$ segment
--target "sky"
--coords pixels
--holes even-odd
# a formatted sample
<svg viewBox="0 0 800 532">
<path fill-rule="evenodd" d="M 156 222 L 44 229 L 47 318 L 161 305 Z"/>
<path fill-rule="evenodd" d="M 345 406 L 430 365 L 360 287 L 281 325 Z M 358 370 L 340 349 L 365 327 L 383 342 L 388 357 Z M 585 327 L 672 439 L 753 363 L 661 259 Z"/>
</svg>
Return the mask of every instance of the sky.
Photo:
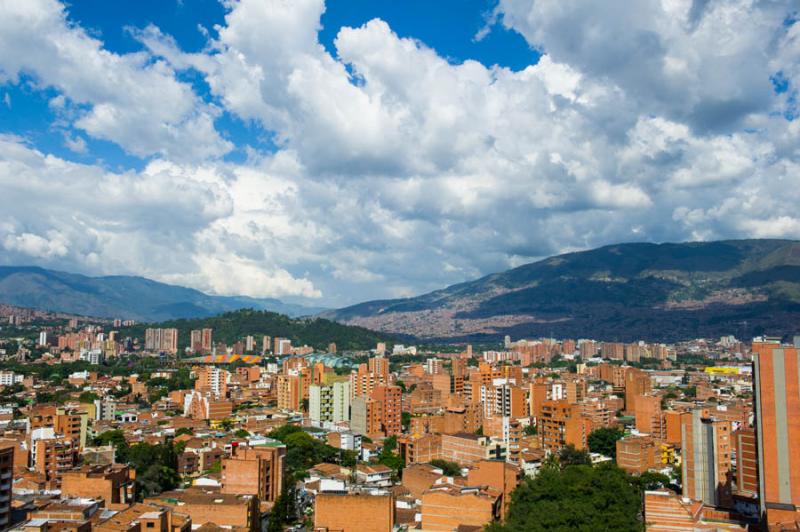
<svg viewBox="0 0 800 532">
<path fill-rule="evenodd" d="M 435 0 L 145 0 L 112 2 L 101 0 L 0 0 L 0 265 L 34 265 L 92 275 L 139 275 L 216 294 L 271 297 L 333 308 L 371 299 L 411 296 L 557 254 L 622 242 L 653 242 L 750 238 L 800 238 L 800 126 L 797 93 L 800 82 L 800 13 L 796 0 Z"/>
</svg>

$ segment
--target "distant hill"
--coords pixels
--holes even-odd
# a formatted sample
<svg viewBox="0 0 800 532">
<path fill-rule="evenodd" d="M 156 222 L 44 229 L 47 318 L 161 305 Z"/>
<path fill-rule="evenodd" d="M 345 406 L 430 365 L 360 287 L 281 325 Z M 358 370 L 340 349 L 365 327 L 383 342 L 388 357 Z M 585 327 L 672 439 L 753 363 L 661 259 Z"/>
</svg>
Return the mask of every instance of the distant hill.
<svg viewBox="0 0 800 532">
<path fill-rule="evenodd" d="M 123 276 L 92 277 L 28 266 L 16 267 L 0 266 L 0 303 L 38 309 L 105 318 L 134 319 L 140 321 L 159 321 L 178 318 L 205 317 L 243 308 L 266 310 L 294 316 L 313 315 L 324 309 L 284 303 L 276 299 L 260 299 L 241 296 L 212 296 L 193 289 L 161 283 L 141 277 Z"/>
<path fill-rule="evenodd" d="M 326 350 L 330 342 L 336 343 L 338 351 L 374 349 L 378 342 L 391 342 L 393 338 L 391 334 L 377 332 L 360 327 L 346 325 L 320 318 L 292 318 L 272 312 L 243 309 L 208 318 L 170 320 L 156 325 L 137 324 L 136 326 L 120 329 L 120 335 L 144 339 L 145 328 L 151 326 L 178 328 L 178 346 L 180 351 L 189 345 L 191 329 L 213 328 L 213 342 L 223 342 L 230 345 L 248 335 L 255 335 L 258 343 L 264 335 L 278 336 L 290 339 L 294 345 L 309 345 L 319 350 Z M 260 344 L 256 347 L 260 350 Z"/>
<path fill-rule="evenodd" d="M 732 334 L 745 338 L 766 332 L 777 335 L 791 334 L 800 329 L 800 242 L 787 240 L 733 240 L 728 241 L 663 244 L 636 243 L 613 245 L 589 251 L 564 254 L 412 298 L 368 302 L 322 314 L 338 321 L 429 339 L 464 340 L 496 339 L 508 334 L 515 338 L 554 335 L 560 337 L 586 337 L 624 341 L 644 339 L 665 341 Z"/>
</svg>

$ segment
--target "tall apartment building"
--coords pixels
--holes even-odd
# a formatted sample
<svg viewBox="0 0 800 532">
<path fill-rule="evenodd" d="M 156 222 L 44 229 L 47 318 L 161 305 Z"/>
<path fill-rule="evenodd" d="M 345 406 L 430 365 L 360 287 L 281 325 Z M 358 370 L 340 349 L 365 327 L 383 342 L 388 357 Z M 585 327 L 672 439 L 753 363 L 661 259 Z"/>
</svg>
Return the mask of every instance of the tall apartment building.
<svg viewBox="0 0 800 532">
<path fill-rule="evenodd" d="M 649 394 L 652 390 L 652 384 L 650 376 L 647 372 L 633 368 L 626 368 L 624 376 L 625 396 L 625 411 L 630 415 L 634 414 L 636 407 L 636 402 L 639 397 Z"/>
<path fill-rule="evenodd" d="M 88 411 L 78 408 L 58 407 L 55 415 L 53 419 L 53 426 L 55 431 L 77 441 L 81 450 L 86 446 L 88 434 L 89 415 Z"/>
<path fill-rule="evenodd" d="M 230 379 L 230 374 L 227 370 L 221 369 L 215 366 L 203 366 L 193 369 L 198 378 L 195 382 L 195 390 L 206 393 L 210 393 L 220 397 L 227 397 L 228 386 Z"/>
<path fill-rule="evenodd" d="M 178 331 L 174 328 L 149 328 L 145 330 L 145 349 L 151 351 L 162 351 L 172 354 L 176 354 L 178 350 L 177 346 L 178 340 Z"/>
<path fill-rule="evenodd" d="M 586 380 L 582 378 L 569 378 L 565 383 L 565 393 L 567 401 L 573 404 L 578 404 L 586 399 L 588 392 L 588 384 Z"/>
<path fill-rule="evenodd" d="M 603 342 L 601 345 L 601 355 L 604 359 L 617 360 L 624 360 L 624 344 L 616 342 Z"/>
<path fill-rule="evenodd" d="M 372 391 L 371 398 L 381 403 L 381 431 L 388 437 L 402 433 L 402 415 L 402 389 L 398 386 L 378 386 Z"/>
<path fill-rule="evenodd" d="M 666 431 L 665 420 L 661 406 L 661 397 L 653 395 L 646 395 L 637 397 L 634 411 L 636 431 L 650 435 L 657 439 L 664 439 L 666 436 Z"/>
<path fill-rule="evenodd" d="M 356 434 L 370 436 L 380 435 L 381 431 L 382 409 L 382 403 L 372 398 L 360 396 L 355 396 L 351 401 L 351 417 L 350 424 L 351 430 Z"/>
<path fill-rule="evenodd" d="M 336 423 L 350 420 L 350 383 L 346 381 L 342 382 L 335 382 L 328 386 L 316 384 L 309 387 L 309 417 L 312 421 L 319 422 L 331 422 Z"/>
<path fill-rule="evenodd" d="M 275 337 L 274 340 L 273 354 L 278 356 L 291 354 L 292 347 L 291 340 L 284 338 L 279 337 Z"/>
<path fill-rule="evenodd" d="M 464 389 L 464 385 L 467 375 L 467 362 L 463 359 L 452 359 L 451 366 L 451 388 L 450 392 L 458 397 L 462 396 Z"/>
<path fill-rule="evenodd" d="M 35 471 L 43 475 L 48 483 L 55 486 L 59 485 L 62 472 L 73 468 L 78 463 L 79 449 L 79 441 L 62 434 L 57 434 L 52 427 L 42 427 L 31 431 L 30 439 L 31 439 L 30 453 L 32 465 Z"/>
<path fill-rule="evenodd" d="M 278 376 L 276 383 L 277 387 L 277 407 L 282 410 L 301 411 L 303 396 L 303 383 L 300 375 L 287 375 L 283 374 Z"/>
<path fill-rule="evenodd" d="M 762 515 L 770 526 L 785 526 L 790 529 L 800 522 L 800 422 L 800 356 L 798 348 L 769 343 L 754 343 L 755 428 L 757 437 L 758 455 L 759 497 Z"/>
<path fill-rule="evenodd" d="M 388 360 L 378 356 L 376 359 L 370 359 L 370 364 L 360 364 L 357 370 L 352 371 L 350 375 L 350 385 L 351 397 L 362 396 L 370 396 L 375 387 L 381 385 L 385 385 L 389 383 L 388 374 Z M 386 361 L 386 370 L 384 373 L 382 363 L 375 364 L 371 362 L 378 359 Z"/>
<path fill-rule="evenodd" d="M 95 419 L 105 421 L 115 421 L 117 403 L 113 396 L 108 395 L 100 399 L 94 400 L 95 414 Z"/>
<path fill-rule="evenodd" d="M 211 352 L 213 346 L 212 329 L 208 328 L 206 328 L 199 330 L 192 330 L 191 333 L 190 346 L 193 351 L 207 353 Z"/>
<path fill-rule="evenodd" d="M 11 517 L 10 514 L 11 510 L 13 470 L 14 446 L 8 446 L 0 449 L 0 529 L 6 530 L 9 526 Z"/>
<path fill-rule="evenodd" d="M 565 399 L 556 401 L 547 401 L 543 403 L 541 416 L 538 422 L 540 436 L 543 447 L 553 452 L 558 452 L 562 447 L 572 444 L 578 449 L 586 449 L 588 445 L 588 437 L 592 429 L 591 419 L 581 414 L 581 409 L 576 405 L 570 405 Z"/>
<path fill-rule="evenodd" d="M 561 381 L 555 381 L 542 378 L 538 378 L 529 384 L 529 399 L 530 413 L 529 415 L 537 419 L 541 417 L 542 409 L 542 405 L 547 401 L 567 400 L 567 391 L 565 383 Z"/>
<path fill-rule="evenodd" d="M 266 354 L 270 352 L 271 352 L 272 348 L 272 343 L 271 345 L 272 340 L 271 336 L 265 335 L 262 339 L 262 354 Z"/>
<path fill-rule="evenodd" d="M 757 438 L 755 430 L 751 428 L 741 428 L 733 433 L 734 444 L 736 451 L 736 493 L 743 496 L 754 497 L 758 494 L 759 485 L 758 476 L 758 457 Z"/>
<path fill-rule="evenodd" d="M 425 373 L 432 375 L 439 374 L 443 372 L 443 361 L 438 358 L 428 358 L 425 363 Z"/>
<path fill-rule="evenodd" d="M 681 414 L 681 440 L 683 495 L 712 507 L 730 507 L 732 503 L 731 494 L 732 471 L 731 464 L 732 440 L 731 435 L 732 429 L 731 422 L 714 419 L 701 409 Z"/>
<path fill-rule="evenodd" d="M 507 384 L 496 387 L 494 397 L 495 401 L 494 410 L 494 415 L 508 417 L 524 417 L 526 414 L 526 407 L 525 394 L 522 388 Z"/>
<path fill-rule="evenodd" d="M 373 357 L 368 360 L 368 370 L 372 373 L 382 376 L 384 381 L 388 383 L 389 371 L 389 359 L 384 357 Z"/>
<path fill-rule="evenodd" d="M 286 447 L 282 445 L 275 445 L 271 444 L 252 447 L 238 447 L 232 456 L 222 460 L 221 484 L 221 493 L 228 494 L 247 494 L 256 495 L 261 502 L 274 502 L 282 492 L 284 475 L 284 464 L 286 453 Z"/>
</svg>

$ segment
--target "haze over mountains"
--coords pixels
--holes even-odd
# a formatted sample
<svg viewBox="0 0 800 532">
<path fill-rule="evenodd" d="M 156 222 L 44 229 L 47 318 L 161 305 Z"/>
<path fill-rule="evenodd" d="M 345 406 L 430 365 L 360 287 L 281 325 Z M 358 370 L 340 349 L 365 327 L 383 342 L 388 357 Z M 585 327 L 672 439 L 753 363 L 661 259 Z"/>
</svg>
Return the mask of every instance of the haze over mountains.
<svg viewBox="0 0 800 532">
<path fill-rule="evenodd" d="M 372 301 L 325 313 L 326 317 L 379 330 L 431 339 L 464 340 L 496 339 L 508 334 L 515 338 L 549 335 L 578 338 L 585 337 L 624 341 L 642 339 L 665 341 L 732 334 L 745 338 L 757 334 L 792 334 L 800 327 L 800 242 L 785 240 L 735 240 L 658 245 L 644 243 L 612 245 L 589 251 L 564 254 L 412 298 Z"/>
<path fill-rule="evenodd" d="M 759 334 L 792 334 L 800 330 L 800 242 L 787 240 L 735 240 L 671 244 L 618 244 L 592 250 L 561 255 L 412 298 L 371 301 L 332 311 L 283 303 L 278 300 L 231 296 L 213 296 L 191 289 L 130 276 L 90 277 L 32 267 L 0 267 L 0 303 L 102 317 L 116 317 L 150 321 L 205 317 L 243 308 L 272 311 L 294 316 L 317 314 L 343 323 L 430 340 L 451 341 L 497 340 L 508 334 L 515 338 L 552 335 L 559 337 L 589 337 L 608 340 L 631 341 L 639 339 L 668 341 L 733 334 L 744 338 Z"/>
<path fill-rule="evenodd" d="M 206 317 L 244 308 L 277 312 L 294 317 L 318 313 L 324 309 L 285 303 L 276 299 L 259 299 L 241 296 L 213 296 L 193 289 L 162 283 L 141 277 L 123 276 L 92 277 L 28 266 L 0 266 L 0 302 L 17 306 L 106 318 L 118 318 L 152 322 L 180 318 Z"/>
</svg>

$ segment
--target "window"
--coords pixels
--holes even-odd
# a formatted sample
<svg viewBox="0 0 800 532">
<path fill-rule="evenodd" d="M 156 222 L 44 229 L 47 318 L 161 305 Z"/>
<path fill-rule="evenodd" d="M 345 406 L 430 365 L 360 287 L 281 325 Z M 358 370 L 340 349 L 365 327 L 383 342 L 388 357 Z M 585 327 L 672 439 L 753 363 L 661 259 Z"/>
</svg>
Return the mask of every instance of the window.
<svg viewBox="0 0 800 532">
<path fill-rule="evenodd" d="M 153 528 L 155 527 L 155 523 L 151 521 L 146 523 L 146 528 Z"/>
</svg>

